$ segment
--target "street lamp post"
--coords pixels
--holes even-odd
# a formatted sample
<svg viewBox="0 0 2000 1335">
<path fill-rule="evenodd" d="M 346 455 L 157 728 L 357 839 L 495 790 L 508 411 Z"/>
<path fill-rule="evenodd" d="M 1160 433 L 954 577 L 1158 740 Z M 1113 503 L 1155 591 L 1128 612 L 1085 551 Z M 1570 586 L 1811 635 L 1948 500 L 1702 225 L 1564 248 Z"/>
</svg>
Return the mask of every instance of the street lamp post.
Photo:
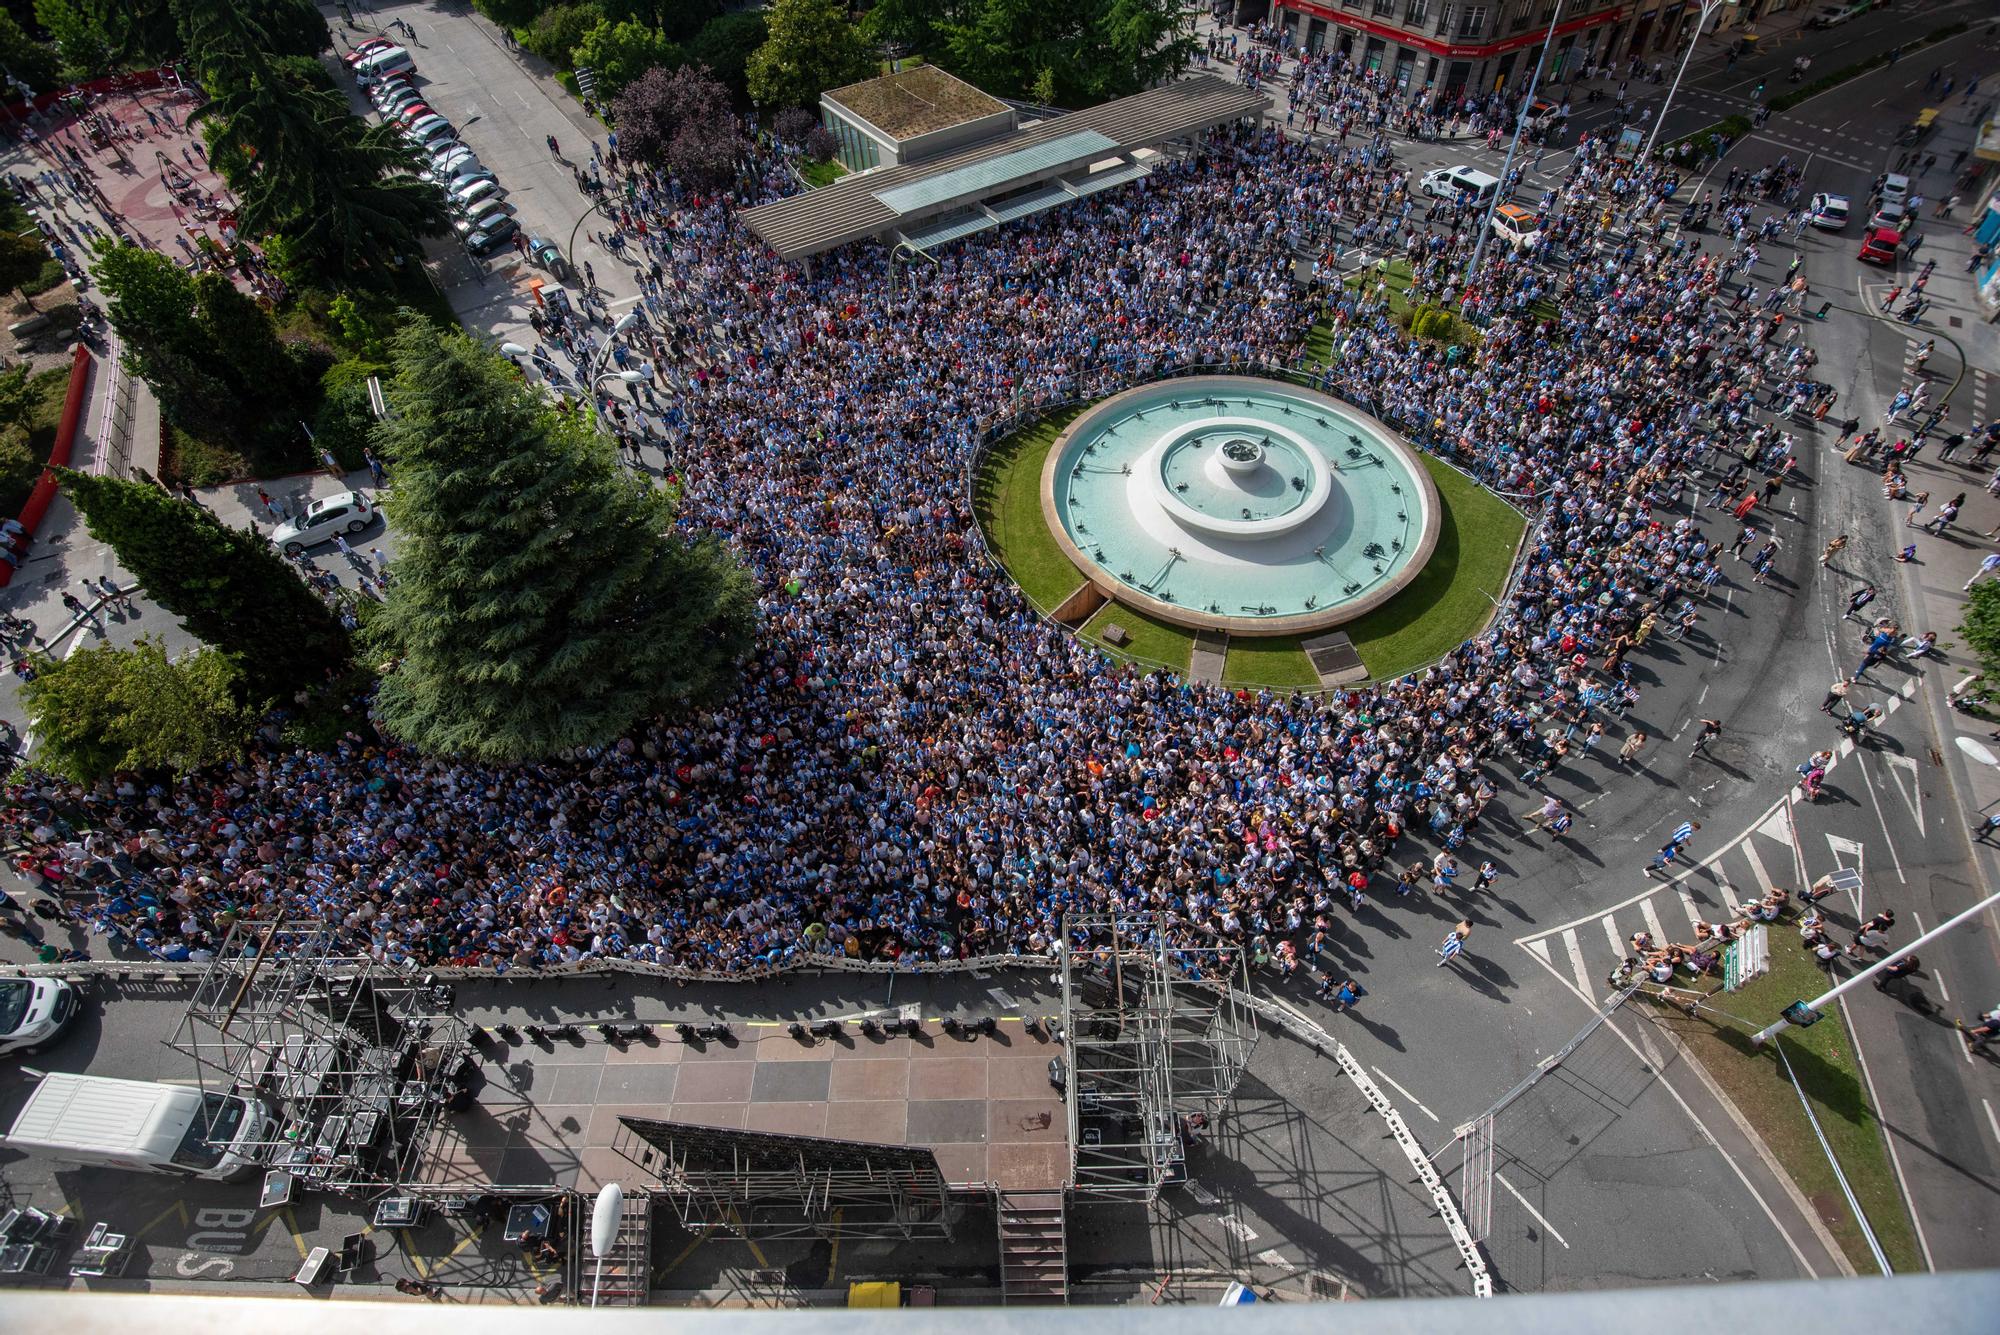
<svg viewBox="0 0 2000 1335">
<path fill-rule="evenodd" d="M 1872 978 L 1888 965 L 1913 953 L 1922 946 L 2000 902 L 2000 893 L 1996 893 L 1965 910 L 1859 973 L 1837 985 L 1805 1005 L 1808 1010 L 1814 1011 L 1863 982 Z M 1790 1020 L 1781 1018 L 1753 1036 L 1753 1044 L 1761 1045 L 1792 1024 Z"/>
<path fill-rule="evenodd" d="M 1696 44 L 1714 13 L 1731 0 L 1701 0 L 1701 10 L 1694 30 L 1664 101 L 1655 118 L 1653 128 L 1640 155 L 1642 160 L 1649 156 L 1669 111 Z"/>
<path fill-rule="evenodd" d="M 1506 186 L 1529 112 L 1532 107 L 1556 28 L 1564 6 L 1564 0 L 1559 0 L 1551 14 L 1528 90 L 1523 98 L 1500 178 L 1501 184 L 1495 191 L 1482 220 L 1467 274 L 1468 281 L 1477 275 L 1495 211 L 1508 192 Z"/>
<path fill-rule="evenodd" d="M 590 1249 L 597 1263 L 593 1284 L 591 1305 L 593 1309 L 597 1307 L 604 1263 L 613 1250 L 620 1227 L 624 1194 L 620 1184 L 611 1181 L 602 1187 L 595 1203 L 589 1241 Z"/>
</svg>

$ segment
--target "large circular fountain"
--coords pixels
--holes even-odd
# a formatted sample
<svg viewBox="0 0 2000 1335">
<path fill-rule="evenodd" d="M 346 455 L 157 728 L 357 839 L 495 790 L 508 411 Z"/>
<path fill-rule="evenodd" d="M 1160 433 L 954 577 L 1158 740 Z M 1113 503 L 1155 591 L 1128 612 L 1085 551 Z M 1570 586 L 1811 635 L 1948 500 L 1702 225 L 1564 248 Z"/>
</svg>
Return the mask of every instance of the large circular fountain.
<svg viewBox="0 0 2000 1335">
<path fill-rule="evenodd" d="M 1051 448 L 1042 478 L 1043 513 L 1060 546 L 1104 594 L 1176 625 L 1248 635 L 1297 634 L 1341 624 L 1383 603 L 1417 575 L 1434 548 L 1440 516 L 1436 488 L 1415 454 L 1375 418 L 1318 392 L 1250 377 L 1199 377 L 1144 386 L 1115 395 L 1077 417 Z"/>
</svg>

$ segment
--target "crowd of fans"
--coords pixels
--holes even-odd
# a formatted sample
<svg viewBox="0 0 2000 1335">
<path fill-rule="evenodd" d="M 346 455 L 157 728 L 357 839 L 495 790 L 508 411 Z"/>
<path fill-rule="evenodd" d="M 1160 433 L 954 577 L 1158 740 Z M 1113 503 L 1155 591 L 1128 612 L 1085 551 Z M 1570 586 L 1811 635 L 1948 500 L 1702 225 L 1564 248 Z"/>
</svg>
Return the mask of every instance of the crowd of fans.
<svg viewBox="0 0 2000 1335">
<path fill-rule="evenodd" d="M 1745 415 L 1759 395 L 1786 403 L 1811 369 L 1781 304 L 1731 299 L 1754 238 L 1666 239 L 1668 170 L 1616 161 L 1587 141 L 1545 204 L 1546 242 L 1538 253 L 1491 246 L 1468 277 L 1481 214 L 1413 200 L 1409 175 L 1268 130 L 1237 129 L 1131 186 L 989 234 L 892 275 L 884 250 L 851 247 L 804 267 L 779 262 L 736 221 L 738 207 L 789 188 L 781 159 L 761 152 L 731 192 L 704 195 L 605 153 L 590 169 L 643 289 L 644 320 L 615 338 L 581 318 L 548 322 L 535 364 L 583 366 L 601 350 L 651 374 L 603 406 L 633 457 L 657 445 L 682 492 L 683 523 L 728 534 L 762 581 L 763 627 L 735 698 L 707 713 L 652 720 L 603 752 L 502 770 L 425 756 L 361 731 L 324 751 L 263 742 L 236 764 L 169 782 L 129 779 L 93 792 L 30 773 L 6 811 L 22 870 L 78 921 L 127 950 L 203 959 L 238 917 L 284 911 L 334 922 L 353 947 L 385 959 L 517 969 L 602 956 L 740 972 L 816 950 L 916 961 L 1049 949 L 1069 910 L 1158 909 L 1186 946 L 1236 942 L 1291 960 L 1324 944 L 1365 896 L 1422 889 L 1402 864 L 1478 844 L 1506 767 L 1533 780 L 1623 728 L 1637 691 L 1628 657 L 1661 625 L 1686 626 L 1732 540 L 1761 526 L 1758 489 L 1787 476 L 1791 438 Z M 1533 512 L 1522 570 L 1494 628 L 1405 679 L 1318 697 L 1209 687 L 1115 663 L 1044 620 L 982 553 L 965 481 L 981 425 L 1040 405 L 1108 392 L 1188 363 L 1303 363 L 1307 333 L 1321 318 L 1333 323 L 1333 356 L 1313 373 Z M 1302 236 L 1331 246 L 1361 228 L 1371 255 L 1408 261 L 1412 293 L 1484 323 L 1451 345 L 1411 337 L 1392 315 L 1391 269 L 1300 286 L 1291 248 Z M 1703 517 L 1703 466 L 1743 517 Z"/>
</svg>

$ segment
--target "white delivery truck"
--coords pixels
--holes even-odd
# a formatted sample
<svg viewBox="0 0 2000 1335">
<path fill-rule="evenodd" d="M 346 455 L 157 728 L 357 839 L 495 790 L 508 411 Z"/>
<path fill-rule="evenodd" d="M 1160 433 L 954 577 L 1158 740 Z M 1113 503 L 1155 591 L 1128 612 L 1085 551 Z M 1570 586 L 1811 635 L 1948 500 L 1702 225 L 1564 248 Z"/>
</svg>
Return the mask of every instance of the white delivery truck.
<svg viewBox="0 0 2000 1335">
<path fill-rule="evenodd" d="M 52 1072 L 43 1076 L 6 1137 L 8 1147 L 45 1153 L 68 1163 L 226 1180 L 257 1166 L 254 1147 L 271 1141 L 270 1115 L 260 1100 L 181 1085 Z"/>
</svg>

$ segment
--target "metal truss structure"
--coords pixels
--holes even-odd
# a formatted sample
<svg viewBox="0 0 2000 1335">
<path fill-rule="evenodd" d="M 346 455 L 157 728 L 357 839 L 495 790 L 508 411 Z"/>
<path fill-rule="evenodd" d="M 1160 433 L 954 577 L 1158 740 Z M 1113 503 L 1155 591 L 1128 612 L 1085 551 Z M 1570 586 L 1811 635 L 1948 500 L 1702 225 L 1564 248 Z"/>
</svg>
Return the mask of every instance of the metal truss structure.
<svg viewBox="0 0 2000 1335">
<path fill-rule="evenodd" d="M 1152 1201 L 1161 1187 L 1186 1177 L 1186 1142 L 1222 1116 L 1257 1040 L 1254 1016 L 1244 1002 L 1249 986 L 1246 953 L 1233 946 L 1190 949 L 1169 945 L 1158 914 L 1104 914 L 1069 915 L 1065 920 L 1061 968 L 1063 1037 L 1068 1053 L 1065 1089 L 1072 1160 L 1072 1192 L 1078 1202 Z M 1087 951 L 1071 945 L 1079 940 L 1101 943 Z"/>
<path fill-rule="evenodd" d="M 720 1227 L 746 1239 L 764 1240 L 832 1236 L 877 1240 L 949 1239 L 953 1234 L 946 1184 L 933 1152 L 927 1148 L 879 1145 L 828 1138 L 709 1127 L 626 1116 L 619 1119 L 630 1139 L 616 1148 L 658 1182 L 656 1192 L 670 1200 L 682 1224 L 691 1231 Z"/>
<path fill-rule="evenodd" d="M 322 921 L 236 922 L 200 982 L 168 1045 L 191 1058 L 202 1090 L 258 1096 L 274 1114 L 269 1140 L 249 1142 L 245 1148 L 268 1168 L 287 1171 L 299 1188 L 366 1197 L 419 1184 L 442 1112 L 462 1090 L 472 1051 L 471 1032 L 451 1011 L 453 990 L 418 972 L 335 952 L 335 933 Z"/>
</svg>

